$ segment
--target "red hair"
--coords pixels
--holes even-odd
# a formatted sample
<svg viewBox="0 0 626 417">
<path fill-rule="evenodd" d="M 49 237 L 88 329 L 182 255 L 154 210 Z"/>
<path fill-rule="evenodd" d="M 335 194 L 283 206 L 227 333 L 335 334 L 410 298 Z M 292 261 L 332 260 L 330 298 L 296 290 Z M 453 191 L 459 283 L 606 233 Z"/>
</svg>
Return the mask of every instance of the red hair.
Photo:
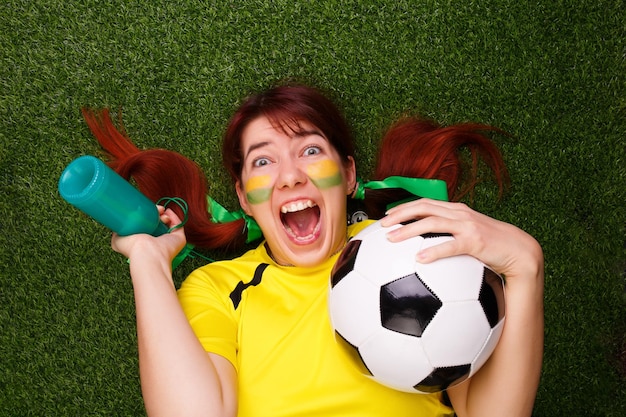
<svg viewBox="0 0 626 417">
<path fill-rule="evenodd" d="M 199 247 L 208 249 L 233 247 L 245 241 L 243 220 L 226 223 L 214 223 L 209 214 L 207 201 L 208 185 L 205 175 L 196 163 L 176 152 L 161 149 L 141 150 L 136 147 L 127 136 L 118 130 L 112 122 L 108 109 L 103 109 L 96 112 L 89 109 L 82 109 L 82 113 L 89 128 L 109 157 L 109 166 L 125 179 L 133 179 L 142 193 L 155 202 L 164 197 L 180 197 L 188 203 L 188 221 L 185 226 L 185 232 L 188 242 Z M 182 219 L 182 213 L 178 207 L 172 207 Z"/>
<path fill-rule="evenodd" d="M 430 120 L 408 117 L 400 120 L 389 128 L 383 138 L 379 152 L 374 175 L 375 179 L 382 179 L 394 175 L 419 178 L 438 179 L 446 181 L 450 200 L 458 201 L 468 193 L 471 193 L 480 180 L 479 175 L 479 161 L 482 159 L 493 173 L 501 195 L 508 184 L 509 176 L 502 156 L 497 146 L 483 133 L 488 132 L 506 133 L 497 128 L 483 124 L 465 123 L 443 127 Z M 464 147 L 469 151 L 471 158 L 470 171 L 466 172 L 460 152 Z"/>
</svg>

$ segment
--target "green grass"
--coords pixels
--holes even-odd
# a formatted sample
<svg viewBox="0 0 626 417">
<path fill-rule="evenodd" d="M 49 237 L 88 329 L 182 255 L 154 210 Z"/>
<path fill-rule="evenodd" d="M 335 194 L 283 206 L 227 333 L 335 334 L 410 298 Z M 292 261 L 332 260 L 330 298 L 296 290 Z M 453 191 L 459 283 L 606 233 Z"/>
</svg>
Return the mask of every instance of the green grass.
<svg viewBox="0 0 626 417">
<path fill-rule="evenodd" d="M 359 141 L 358 167 L 364 177 L 371 168 L 379 134 L 395 116 L 413 110 L 447 123 L 469 120 L 497 125 L 514 135 L 514 139 L 500 139 L 514 185 L 502 203 L 494 203 L 494 189 L 486 184 L 477 193 L 475 208 L 526 229 L 542 243 L 546 258 L 546 349 L 543 375 L 535 408 L 535 416 L 623 416 L 626 409 L 626 376 L 618 374 L 618 356 L 626 347 L 626 315 L 624 285 L 626 222 L 625 76 L 626 26 L 623 1 L 590 0 L 535 2 L 521 0 L 455 1 L 238 1 L 166 1 L 7 0 L 0 11 L 0 375 L 0 416 L 107 415 L 144 415 L 137 373 L 133 299 L 125 260 L 110 250 L 108 231 L 60 200 L 56 187 L 59 174 L 70 161 L 80 155 L 99 152 L 80 115 L 81 106 L 123 108 L 127 131 L 140 146 L 176 149 L 200 163 L 210 177 L 215 199 L 234 209 L 237 200 L 220 163 L 219 140 L 226 121 L 242 96 L 287 76 L 302 77 L 332 91 L 345 110 Z M 199 261 L 184 263 L 175 273 L 178 283 Z"/>
</svg>

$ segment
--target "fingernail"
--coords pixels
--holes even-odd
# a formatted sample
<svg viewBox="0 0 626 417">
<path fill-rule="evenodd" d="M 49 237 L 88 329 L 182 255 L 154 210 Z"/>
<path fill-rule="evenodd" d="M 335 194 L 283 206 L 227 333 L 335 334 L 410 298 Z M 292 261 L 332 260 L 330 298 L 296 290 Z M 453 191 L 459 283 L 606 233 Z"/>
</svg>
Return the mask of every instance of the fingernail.
<svg viewBox="0 0 626 417">
<path fill-rule="evenodd" d="M 398 229 L 394 229 L 386 233 L 385 235 L 387 239 L 393 241 L 393 239 L 397 234 Z"/>
</svg>

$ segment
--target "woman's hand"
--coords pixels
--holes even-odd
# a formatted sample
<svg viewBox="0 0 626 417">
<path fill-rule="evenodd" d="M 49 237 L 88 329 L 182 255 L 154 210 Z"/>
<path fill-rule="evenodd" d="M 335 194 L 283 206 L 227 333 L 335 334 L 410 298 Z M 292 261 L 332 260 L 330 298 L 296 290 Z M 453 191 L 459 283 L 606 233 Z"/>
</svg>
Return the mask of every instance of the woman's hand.
<svg viewBox="0 0 626 417">
<path fill-rule="evenodd" d="M 160 259 L 166 259 L 170 261 L 181 251 L 185 244 L 186 240 L 183 228 L 181 227 L 157 237 L 146 234 L 136 234 L 127 236 L 123 236 L 113 233 L 111 244 L 113 250 L 124 255 L 129 259 L 154 257 Z M 173 227 L 181 223 L 180 219 L 172 209 L 166 209 L 162 206 L 157 206 L 161 221 L 169 228 Z"/>
<path fill-rule="evenodd" d="M 387 235 L 392 242 L 427 233 L 451 233 L 455 239 L 427 249 L 417 254 L 418 262 L 427 263 L 443 257 L 466 254 L 476 257 L 506 278 L 505 302 L 506 318 L 503 332 L 496 348 L 487 362 L 468 382 L 449 388 L 448 393 L 458 416 L 531 416 L 541 371 L 543 346 L 543 256 L 541 248 L 535 239 L 517 227 L 491 218 L 472 210 L 463 204 L 421 199 L 394 207 L 380 223 L 385 226 L 416 220 L 392 231 Z"/>
<path fill-rule="evenodd" d="M 539 264 L 543 264 L 543 256 L 540 246 L 534 238 L 520 229 L 510 224 L 496 220 L 473 210 L 461 203 L 452 203 L 426 199 L 421 199 L 399 205 L 389 210 L 386 217 L 381 220 L 383 227 L 416 219 L 418 220 L 390 232 L 387 237 L 392 241 L 398 241 L 429 232 L 450 233 L 456 239 L 425 249 L 417 254 L 417 261 L 424 263 L 428 263 L 440 258 L 464 254 L 474 256 L 504 276 L 534 274 Z"/>
</svg>

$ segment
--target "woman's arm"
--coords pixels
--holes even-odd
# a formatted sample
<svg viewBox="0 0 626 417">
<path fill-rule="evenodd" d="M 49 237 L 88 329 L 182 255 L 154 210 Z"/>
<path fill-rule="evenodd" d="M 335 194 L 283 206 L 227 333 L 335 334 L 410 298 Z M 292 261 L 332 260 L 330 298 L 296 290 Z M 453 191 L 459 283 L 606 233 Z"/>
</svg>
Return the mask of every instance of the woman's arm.
<svg viewBox="0 0 626 417">
<path fill-rule="evenodd" d="M 481 260 L 505 277 L 506 320 L 502 335 L 496 348 L 487 362 L 470 380 L 447 390 L 458 416 L 531 416 L 541 371 L 543 351 L 543 256 L 541 248 L 535 239 L 515 226 L 498 221 L 476 212 L 459 203 L 447 203 L 423 199 L 399 206 L 390 210 L 382 225 L 389 225 L 416 218 L 421 219 L 391 233 L 390 240 L 399 240 L 429 232 L 446 232 L 454 234 L 455 240 L 431 248 L 418 255 L 418 261 L 427 263 L 443 257 L 461 254 L 469 254 Z"/>
<path fill-rule="evenodd" d="M 171 260 L 184 247 L 185 239 L 183 230 L 179 229 L 157 238 L 146 235 L 137 235 L 125 237 L 113 236 L 112 248 L 130 258 L 130 269 L 135 297 L 140 374 L 143 396 L 148 416 L 236 416 L 236 372 L 230 362 L 218 355 L 206 353 L 191 328 L 178 301 L 171 273 Z M 170 226 L 181 221 L 168 209 L 161 219 Z"/>
</svg>

